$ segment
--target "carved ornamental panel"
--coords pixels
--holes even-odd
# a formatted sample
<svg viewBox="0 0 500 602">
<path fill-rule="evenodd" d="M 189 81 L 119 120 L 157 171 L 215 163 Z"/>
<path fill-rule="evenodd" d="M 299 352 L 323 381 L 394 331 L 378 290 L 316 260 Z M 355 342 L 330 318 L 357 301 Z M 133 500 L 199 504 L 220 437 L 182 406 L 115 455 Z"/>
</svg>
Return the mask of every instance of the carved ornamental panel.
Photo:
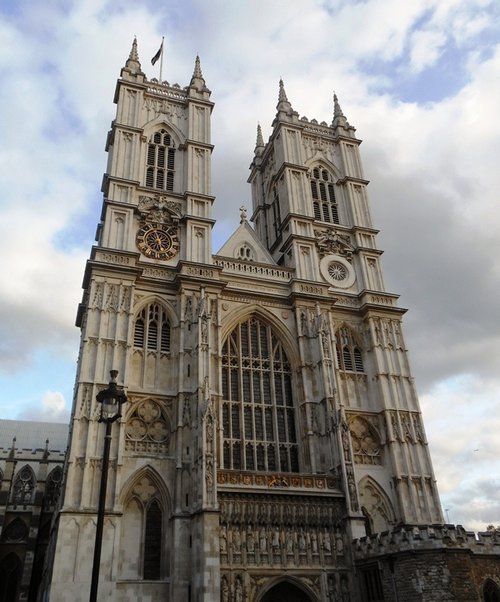
<svg viewBox="0 0 500 602">
<path fill-rule="evenodd" d="M 157 401 L 147 399 L 137 404 L 128 419 L 125 430 L 125 449 L 129 451 L 145 453 L 168 453 L 170 435 L 170 428 L 168 420 L 164 414 L 162 407 Z"/>
<path fill-rule="evenodd" d="M 219 494 L 220 510 L 220 531 L 219 535 L 221 567 L 237 567 L 262 566 L 267 567 L 332 566 L 344 563 L 344 535 L 340 525 L 341 519 L 345 512 L 342 500 L 333 498 L 328 499 L 302 496 L 225 494 Z"/>
</svg>

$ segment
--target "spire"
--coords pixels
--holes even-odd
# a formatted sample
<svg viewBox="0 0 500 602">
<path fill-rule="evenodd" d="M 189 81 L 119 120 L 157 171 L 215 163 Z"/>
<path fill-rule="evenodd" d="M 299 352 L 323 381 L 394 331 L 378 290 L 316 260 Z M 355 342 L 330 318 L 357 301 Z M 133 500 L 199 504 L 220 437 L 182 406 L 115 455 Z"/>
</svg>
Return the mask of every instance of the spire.
<svg viewBox="0 0 500 602">
<path fill-rule="evenodd" d="M 255 154 L 261 154 L 264 148 L 264 143 L 261 126 L 258 123 L 257 128 L 257 136 L 256 141 Z"/>
<path fill-rule="evenodd" d="M 279 83 L 279 103 L 284 102 L 289 102 L 287 97 L 282 78 L 280 78 Z"/>
<path fill-rule="evenodd" d="M 260 123 L 259 123 L 257 127 L 257 133 L 256 146 L 264 146 L 264 142 L 261 128 Z"/>
<path fill-rule="evenodd" d="M 129 56 L 126 62 L 125 66 L 125 70 L 134 75 L 138 74 L 142 74 L 141 65 L 139 59 L 138 51 L 137 46 L 137 39 L 134 35 L 134 38 Z"/>
<path fill-rule="evenodd" d="M 337 95 L 334 93 L 333 97 L 334 105 L 334 114 L 332 124 L 333 127 L 343 126 L 344 127 L 349 126 L 346 119 L 339 104 Z"/>
<path fill-rule="evenodd" d="M 290 120 L 290 119 L 294 113 L 291 104 L 288 99 L 285 91 L 284 84 L 282 78 L 280 78 L 279 83 L 279 91 L 277 108 L 277 116 L 276 116 L 278 120 Z"/>
<path fill-rule="evenodd" d="M 334 93 L 333 99 L 334 101 L 334 117 L 344 116 L 342 110 L 338 101 L 338 98 L 336 94 Z"/>
<path fill-rule="evenodd" d="M 10 450 L 8 458 L 10 459 L 14 459 L 15 458 L 16 446 L 16 442 L 17 438 L 14 436 L 12 440 L 12 443 L 11 450 Z"/>
<path fill-rule="evenodd" d="M 199 55 L 197 55 L 195 61 L 195 65 L 193 74 L 193 78 L 196 78 L 203 79 L 201 68 Z"/>
<path fill-rule="evenodd" d="M 134 38 L 129 56 L 129 60 L 139 62 L 139 60 L 137 48 L 137 39 L 134 35 Z"/>
<path fill-rule="evenodd" d="M 280 112 L 285 111 L 283 112 L 288 113 L 291 109 L 291 105 L 287 97 L 283 81 L 280 77 L 279 84 L 279 94 L 278 98 L 277 111 Z"/>
<path fill-rule="evenodd" d="M 49 439 L 47 438 L 45 443 L 45 447 L 43 456 L 42 460 L 43 462 L 47 462 L 49 455 L 50 455 L 48 447 L 49 445 Z"/>
<path fill-rule="evenodd" d="M 206 88 L 205 81 L 203 77 L 201 68 L 200 59 L 198 55 L 197 55 L 195 60 L 195 64 L 193 74 L 190 82 L 190 86 L 195 87 L 199 92 Z"/>
</svg>

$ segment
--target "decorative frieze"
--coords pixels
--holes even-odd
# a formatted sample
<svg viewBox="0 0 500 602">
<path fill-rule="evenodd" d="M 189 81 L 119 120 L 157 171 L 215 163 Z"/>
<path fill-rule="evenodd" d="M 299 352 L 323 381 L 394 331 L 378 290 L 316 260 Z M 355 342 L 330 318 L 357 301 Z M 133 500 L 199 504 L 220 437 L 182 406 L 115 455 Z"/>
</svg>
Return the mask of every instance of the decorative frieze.
<svg viewBox="0 0 500 602">
<path fill-rule="evenodd" d="M 284 566 L 317 565 L 321 566 L 343 563 L 344 553 L 344 536 L 340 526 L 343 510 L 341 500 L 295 496 L 238 495 L 230 496 L 225 494 L 219 497 L 221 511 L 219 535 L 221 566 L 262 566 L 277 565 Z"/>
<path fill-rule="evenodd" d="M 320 497 L 299 495 L 267 494 L 244 494 L 223 492 L 219 491 L 220 515 L 221 524 L 235 525 L 258 524 L 270 526 L 283 525 L 300 525 L 313 527 L 328 527 L 339 524 L 345 513 L 344 503 L 341 497 Z"/>
<path fill-rule="evenodd" d="M 97 250 L 95 257 L 96 261 L 98 261 L 115 265 L 128 266 L 135 266 L 136 261 L 135 258 L 128 255 L 124 255 L 117 253 L 113 253 Z"/>
<path fill-rule="evenodd" d="M 226 486 L 240 486 L 252 488 L 256 487 L 297 489 L 325 491 L 328 490 L 338 490 L 338 482 L 334 478 L 312 475 L 285 474 L 287 475 L 277 474 L 228 471 L 219 470 L 217 474 L 217 481 L 219 485 Z"/>
<path fill-rule="evenodd" d="M 277 267 L 261 265 L 246 261 L 230 260 L 218 258 L 214 258 L 214 264 L 223 268 L 223 272 L 230 272 L 253 276 L 268 278 L 274 280 L 280 280 L 286 282 L 290 281 L 291 277 L 291 271 L 281 269 Z"/>
</svg>

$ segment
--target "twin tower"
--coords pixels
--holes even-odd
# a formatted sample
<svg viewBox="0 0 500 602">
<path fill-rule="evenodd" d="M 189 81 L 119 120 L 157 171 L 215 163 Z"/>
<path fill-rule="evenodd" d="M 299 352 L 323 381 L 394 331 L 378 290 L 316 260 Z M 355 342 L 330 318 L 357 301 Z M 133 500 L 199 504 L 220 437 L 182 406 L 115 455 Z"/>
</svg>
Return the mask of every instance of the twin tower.
<svg viewBox="0 0 500 602">
<path fill-rule="evenodd" d="M 386 292 L 359 152 L 360 143 L 335 98 L 332 124 L 300 117 L 289 102 L 282 81 L 270 139 L 265 143 L 260 128 L 250 170 L 252 216 L 242 209 L 240 226 L 215 255 L 212 248 L 211 119 L 213 104 L 197 58 L 190 84 L 184 88 L 149 78 L 142 72 L 135 40 L 116 87 L 117 112 L 106 142 L 108 162 L 103 184 L 104 200 L 96 242 L 87 264 L 77 321 L 82 333 L 74 400 L 64 500 L 60 514 L 50 594 L 51 602 L 88 600 L 104 436 L 95 395 L 107 386 L 110 369 L 116 369 L 129 397 L 121 418 L 113 427 L 98 599 L 185 602 L 304 602 L 369 600 L 367 588 L 379 587 L 378 575 L 356 570 L 352 539 L 386 531 L 400 524 L 424 525 L 442 523 L 440 504 L 403 336 L 397 295 Z"/>
</svg>

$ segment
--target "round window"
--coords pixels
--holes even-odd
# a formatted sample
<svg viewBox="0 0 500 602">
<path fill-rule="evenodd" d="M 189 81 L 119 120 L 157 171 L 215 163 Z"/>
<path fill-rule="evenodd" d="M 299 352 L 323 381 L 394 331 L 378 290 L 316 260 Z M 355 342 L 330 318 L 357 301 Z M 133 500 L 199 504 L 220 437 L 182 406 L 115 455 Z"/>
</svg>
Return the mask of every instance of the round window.
<svg viewBox="0 0 500 602">
<path fill-rule="evenodd" d="M 329 283 L 338 288 L 349 288 L 355 282 L 355 273 L 351 264 L 343 258 L 337 255 L 327 255 L 320 261 L 320 270 L 323 277 Z"/>
</svg>

